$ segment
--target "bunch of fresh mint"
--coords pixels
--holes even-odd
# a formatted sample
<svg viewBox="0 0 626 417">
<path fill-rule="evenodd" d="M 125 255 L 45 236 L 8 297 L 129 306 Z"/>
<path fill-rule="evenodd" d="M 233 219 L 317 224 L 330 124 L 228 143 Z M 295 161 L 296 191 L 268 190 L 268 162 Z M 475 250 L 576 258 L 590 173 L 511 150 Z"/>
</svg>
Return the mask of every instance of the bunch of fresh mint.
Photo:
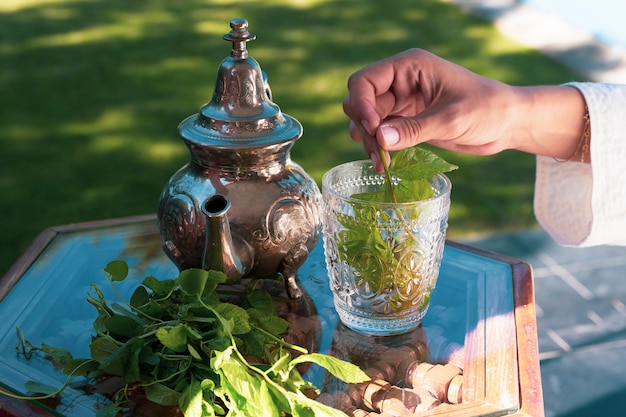
<svg viewBox="0 0 626 417">
<path fill-rule="evenodd" d="M 221 301 L 217 286 L 225 282 L 226 276 L 221 272 L 190 269 L 181 272 L 176 279 L 159 280 L 149 275 L 136 289 L 127 303 L 118 292 L 121 303 L 108 304 L 99 288 L 94 284 L 87 300 L 99 311 L 94 323 L 96 333 L 90 345 L 91 359 L 74 359 L 69 352 L 45 345 L 38 349 L 22 338 L 22 348 L 26 350 L 40 350 L 54 361 L 63 365 L 64 373 L 98 379 L 114 376 L 123 378 L 125 385 L 117 394 L 113 402 L 97 411 L 97 417 L 114 417 L 129 411 L 127 407 L 133 389 L 140 388 L 148 400 L 163 406 L 178 406 L 185 417 L 230 416 L 346 416 L 343 412 L 319 403 L 304 394 L 316 389 L 311 383 L 304 380 L 296 367 L 300 363 L 316 363 L 346 383 L 361 383 L 370 378 L 356 366 L 328 355 L 307 352 L 304 348 L 287 343 L 280 337 L 290 324 L 276 314 L 272 296 L 266 290 L 253 288 L 243 295 L 241 305 Z M 113 261 L 106 266 L 105 273 L 116 294 L 115 282 L 122 281 L 128 276 L 128 265 L 123 261 Z M 26 388 L 36 392 L 46 392 L 40 384 L 32 383 Z M 293 358 L 290 351 L 302 352 Z"/>
</svg>

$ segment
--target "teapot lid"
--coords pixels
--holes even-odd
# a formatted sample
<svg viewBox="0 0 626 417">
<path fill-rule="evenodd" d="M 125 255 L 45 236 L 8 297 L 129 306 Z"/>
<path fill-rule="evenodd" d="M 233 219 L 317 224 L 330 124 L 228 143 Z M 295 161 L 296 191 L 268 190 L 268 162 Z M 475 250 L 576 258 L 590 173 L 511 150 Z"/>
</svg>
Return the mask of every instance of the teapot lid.
<svg viewBox="0 0 626 417">
<path fill-rule="evenodd" d="M 230 22 L 231 31 L 222 38 L 233 43 L 230 56 L 223 60 L 219 68 L 213 97 L 209 102 L 202 106 L 199 112 L 182 121 L 178 129 L 179 133 L 184 140 L 203 146 L 222 148 L 255 148 L 298 139 L 302 134 L 302 126 L 295 118 L 281 112 L 278 106 L 271 101 L 271 91 L 264 74 L 257 61 L 248 55 L 246 43 L 257 38 L 254 34 L 248 32 L 248 23 L 245 19 L 237 18 Z"/>
</svg>

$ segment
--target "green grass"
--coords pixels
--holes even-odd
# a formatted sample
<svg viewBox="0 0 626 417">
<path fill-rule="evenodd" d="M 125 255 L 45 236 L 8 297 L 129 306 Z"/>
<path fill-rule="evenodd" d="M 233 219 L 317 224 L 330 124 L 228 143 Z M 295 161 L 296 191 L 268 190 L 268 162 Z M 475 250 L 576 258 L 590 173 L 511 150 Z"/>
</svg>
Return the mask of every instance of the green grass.
<svg viewBox="0 0 626 417">
<path fill-rule="evenodd" d="M 304 137 L 296 143 L 291 155 L 319 182 L 326 169 L 339 163 L 366 157 L 360 145 L 348 139 L 348 123 L 341 109 L 347 76 L 364 65 L 411 47 L 423 47 L 491 78 L 522 85 L 561 83 L 574 78 L 568 71 L 544 56 L 505 39 L 489 23 L 467 15 L 441 0 L 336 0 L 231 0 L 118 0 L 96 1 L 60 0 L 4 0 L 0 5 L 0 273 L 8 268 L 40 231 L 54 225 L 155 212 L 160 192 L 170 176 L 189 159 L 186 148 L 176 133 L 177 124 L 211 98 L 218 64 L 230 53 L 229 44 L 221 39 L 233 17 L 246 17 L 258 39 L 249 45 L 250 53 L 267 73 L 275 101 L 283 111 L 297 118 L 305 128 Z M 439 153 L 462 168 L 450 175 L 454 185 L 449 236 L 533 227 L 532 198 L 534 175 L 534 157 L 514 152 L 483 158 Z"/>
</svg>

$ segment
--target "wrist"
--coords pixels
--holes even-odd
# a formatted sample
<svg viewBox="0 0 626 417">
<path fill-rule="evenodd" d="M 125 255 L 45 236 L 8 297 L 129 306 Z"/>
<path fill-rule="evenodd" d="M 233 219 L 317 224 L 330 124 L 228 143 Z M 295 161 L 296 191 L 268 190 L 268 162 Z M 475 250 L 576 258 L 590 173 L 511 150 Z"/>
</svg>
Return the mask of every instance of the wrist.
<svg viewBox="0 0 626 417">
<path fill-rule="evenodd" d="M 521 151 L 555 158 L 559 160 L 582 160 L 588 161 L 588 156 L 582 155 L 585 140 L 588 146 L 587 130 L 589 126 L 585 118 L 587 112 L 584 97 L 576 88 L 569 86 L 543 86 L 541 87 L 516 87 L 520 105 L 516 110 L 516 126 L 513 130 L 512 147 Z"/>
</svg>

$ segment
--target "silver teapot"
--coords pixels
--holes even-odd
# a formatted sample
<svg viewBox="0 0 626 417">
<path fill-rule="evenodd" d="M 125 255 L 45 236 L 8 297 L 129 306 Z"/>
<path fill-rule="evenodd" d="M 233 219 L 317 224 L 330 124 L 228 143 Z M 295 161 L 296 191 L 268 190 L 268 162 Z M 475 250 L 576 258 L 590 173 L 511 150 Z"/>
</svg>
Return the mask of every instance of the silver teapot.
<svg viewBox="0 0 626 417">
<path fill-rule="evenodd" d="M 195 114 L 182 121 L 177 131 L 191 152 L 190 161 L 171 177 L 160 197 L 158 213 L 158 227 L 163 240 L 164 251 L 179 269 L 198 268 L 224 271 L 230 284 L 244 277 L 263 277 L 278 274 L 283 276 L 288 295 L 294 299 L 302 295 L 296 281 L 296 273 L 319 238 L 321 231 L 320 208 L 321 194 L 316 183 L 300 166 L 291 160 L 290 151 L 295 141 L 302 136 L 302 126 L 297 120 L 284 113 L 272 101 L 271 92 L 264 73 L 257 62 L 248 55 L 247 43 L 257 38 L 248 31 L 248 21 L 234 18 L 230 24 L 232 30 L 223 39 L 232 42 L 232 53 L 220 64 L 213 97 Z"/>
</svg>

